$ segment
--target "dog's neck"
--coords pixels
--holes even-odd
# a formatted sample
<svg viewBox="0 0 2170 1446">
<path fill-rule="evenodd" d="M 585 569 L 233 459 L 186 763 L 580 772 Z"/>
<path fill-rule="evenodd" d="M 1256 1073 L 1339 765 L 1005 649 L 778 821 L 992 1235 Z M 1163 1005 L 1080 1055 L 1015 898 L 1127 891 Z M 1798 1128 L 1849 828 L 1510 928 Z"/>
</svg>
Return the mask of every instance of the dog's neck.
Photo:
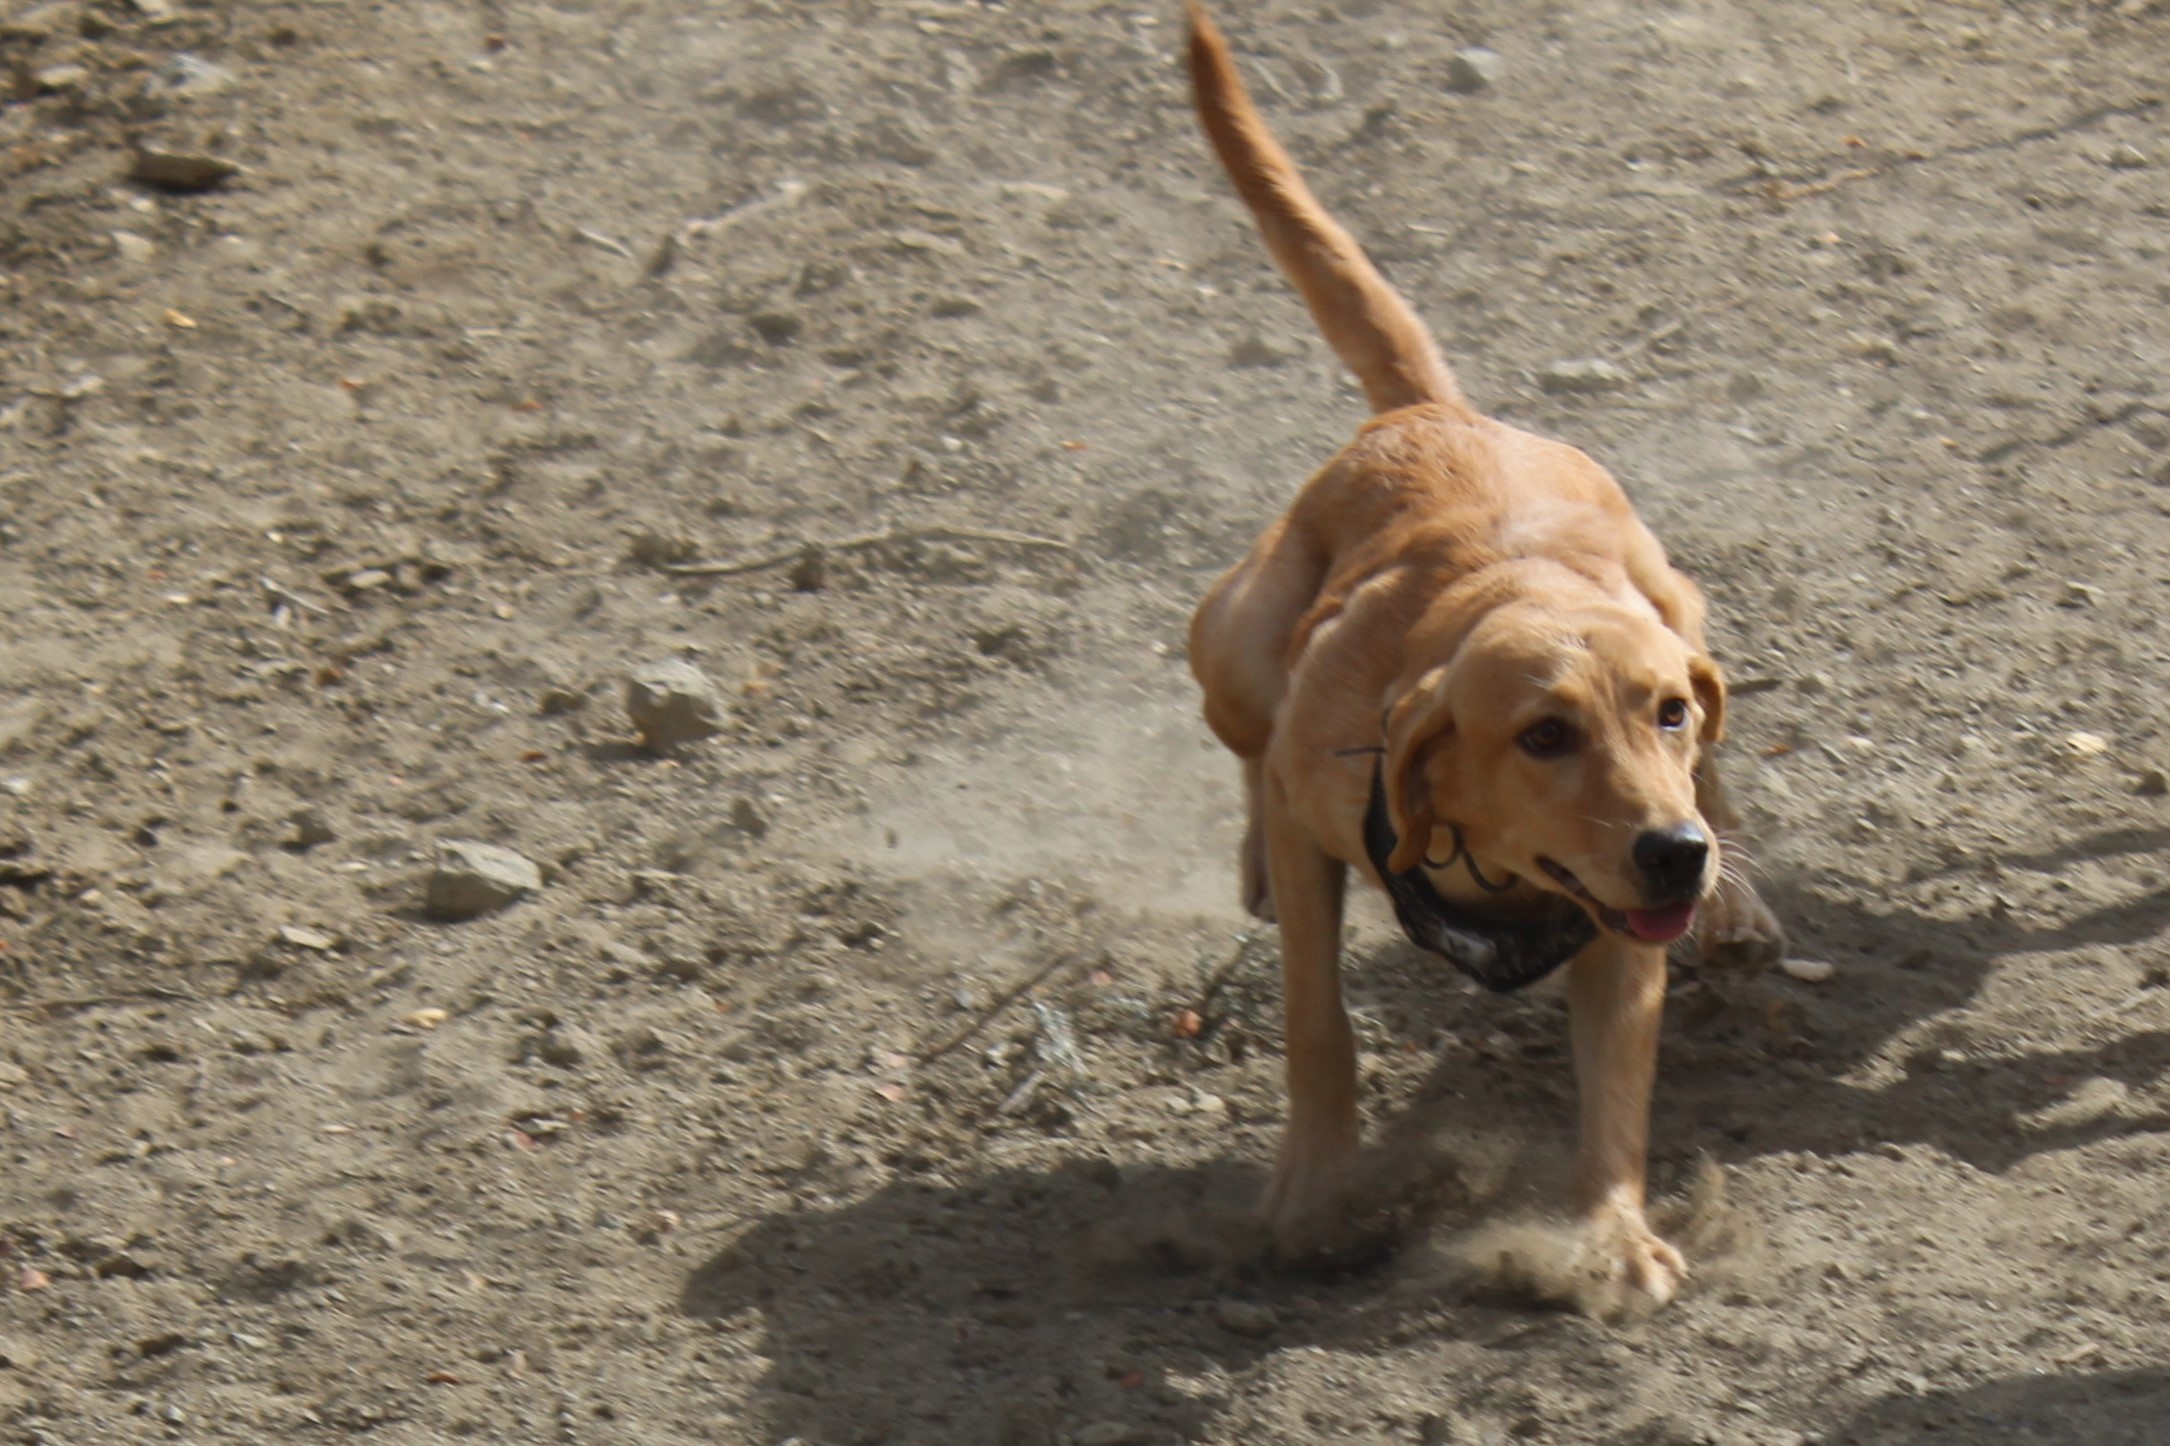
<svg viewBox="0 0 2170 1446">
<path fill-rule="evenodd" d="M 1421 868 L 1392 873 L 1386 864 L 1398 841 L 1386 803 L 1382 764 L 1375 758 L 1362 830 L 1365 852 L 1407 938 L 1419 948 L 1438 955 L 1490 990 L 1509 993 L 1547 976 L 1595 938 L 1599 930 L 1587 913 L 1568 899 L 1548 893 L 1537 913 L 1510 917 L 1492 916 L 1446 898 Z"/>
</svg>

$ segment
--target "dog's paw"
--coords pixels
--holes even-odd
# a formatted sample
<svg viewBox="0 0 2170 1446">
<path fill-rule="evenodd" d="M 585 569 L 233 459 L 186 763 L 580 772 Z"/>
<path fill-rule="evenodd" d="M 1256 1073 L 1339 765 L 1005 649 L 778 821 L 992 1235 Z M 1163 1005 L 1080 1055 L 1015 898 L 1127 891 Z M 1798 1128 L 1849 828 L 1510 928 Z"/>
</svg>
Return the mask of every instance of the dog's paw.
<svg viewBox="0 0 2170 1446">
<path fill-rule="evenodd" d="M 1259 1208 L 1273 1240 L 1274 1255 L 1285 1264 L 1312 1267 L 1347 1264 L 1375 1253 L 1378 1248 L 1377 1232 L 1358 1219 L 1354 1145 L 1337 1142 L 1312 1146 L 1293 1141 L 1284 1144 L 1283 1155 Z"/>
<path fill-rule="evenodd" d="M 1696 938 L 1700 961 L 1721 966 L 1749 967 L 1774 963 L 1784 955 L 1784 931 L 1776 916 L 1750 883 L 1728 876 L 1700 909 Z"/>
<path fill-rule="evenodd" d="M 1586 1314 L 1601 1318 L 1641 1316 L 1664 1306 L 1677 1296 L 1688 1276 L 1688 1264 L 1680 1251 L 1655 1233 L 1639 1210 L 1611 1209 L 1585 1220 L 1574 1269 L 1574 1305 Z"/>
</svg>

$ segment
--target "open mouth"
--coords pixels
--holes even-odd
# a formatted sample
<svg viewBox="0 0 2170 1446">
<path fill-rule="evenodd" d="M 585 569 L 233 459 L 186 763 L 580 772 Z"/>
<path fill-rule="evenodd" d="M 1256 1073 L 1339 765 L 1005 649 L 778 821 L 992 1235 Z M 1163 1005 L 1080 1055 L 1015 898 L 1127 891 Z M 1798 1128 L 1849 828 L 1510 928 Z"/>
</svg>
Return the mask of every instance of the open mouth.
<svg viewBox="0 0 2170 1446">
<path fill-rule="evenodd" d="M 1572 872 L 1549 858 L 1539 857 L 1538 863 L 1548 876 L 1564 890 L 1587 906 L 1605 927 L 1646 943 L 1669 944 L 1686 933 L 1694 922 L 1696 903 L 1693 899 L 1657 908 L 1617 909 L 1598 900 Z"/>
</svg>

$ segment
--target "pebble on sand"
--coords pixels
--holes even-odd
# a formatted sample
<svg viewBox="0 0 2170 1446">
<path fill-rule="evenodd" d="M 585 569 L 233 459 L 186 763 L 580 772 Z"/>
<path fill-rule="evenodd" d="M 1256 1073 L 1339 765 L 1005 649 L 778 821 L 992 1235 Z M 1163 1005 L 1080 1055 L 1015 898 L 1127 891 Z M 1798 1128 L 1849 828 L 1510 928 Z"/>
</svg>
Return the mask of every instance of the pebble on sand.
<svg viewBox="0 0 2170 1446">
<path fill-rule="evenodd" d="M 1500 74 L 1501 61 L 1497 52 L 1481 47 L 1469 47 L 1456 52 L 1448 62 L 1446 85 L 1454 93 L 1471 94 L 1488 89 Z"/>
<path fill-rule="evenodd" d="M 1236 1300 L 1222 1300 L 1215 1305 L 1215 1319 L 1226 1330 L 1236 1335 L 1254 1338 L 1270 1335 L 1278 1326 L 1278 1316 L 1272 1307 L 1261 1304 Z"/>
<path fill-rule="evenodd" d="M 243 168 L 233 163 L 211 155 L 145 150 L 136 153 L 131 163 L 129 175 L 136 182 L 175 194 L 194 194 L 209 190 L 240 174 Z"/>
<path fill-rule="evenodd" d="M 1591 394 L 1615 390 L 1625 386 L 1628 379 L 1626 373 L 1613 363 L 1599 358 L 1558 360 L 1538 371 L 1537 379 L 1542 390 L 1549 394 Z"/>
<path fill-rule="evenodd" d="M 1076 1446 L 1136 1446 L 1151 1439 L 1147 1431 L 1143 1428 L 1120 1422 L 1099 1422 L 1085 1425 L 1070 1437 Z"/>
<path fill-rule="evenodd" d="M 693 664 L 678 660 L 662 660 L 636 669 L 627 681 L 626 712 L 645 746 L 656 752 L 667 752 L 679 744 L 700 741 L 723 731 L 726 704 L 714 683 Z"/>
<path fill-rule="evenodd" d="M 427 885 L 427 909 L 433 917 L 446 920 L 464 920 L 505 907 L 526 894 L 541 888 L 544 881 L 537 864 L 510 850 L 474 841 L 446 841 L 439 844 L 438 859 Z"/>
<path fill-rule="evenodd" d="M 1829 962 L 1811 959 L 1788 957 L 1782 961 L 1780 966 L 1783 972 L 1792 978 L 1805 983 L 1819 984 L 1828 982 L 1835 977 L 1835 966 Z"/>
</svg>

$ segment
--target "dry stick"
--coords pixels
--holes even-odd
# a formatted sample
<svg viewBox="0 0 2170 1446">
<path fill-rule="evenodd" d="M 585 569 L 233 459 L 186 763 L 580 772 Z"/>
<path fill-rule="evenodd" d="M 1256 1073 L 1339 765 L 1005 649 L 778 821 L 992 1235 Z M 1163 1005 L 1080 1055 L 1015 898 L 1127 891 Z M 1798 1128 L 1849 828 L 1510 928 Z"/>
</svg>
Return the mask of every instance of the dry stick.
<svg viewBox="0 0 2170 1446">
<path fill-rule="evenodd" d="M 197 996 L 156 987 L 147 987 L 140 990 L 112 994 L 38 1000 L 0 1001 L 0 1008 L 62 1012 L 92 1008 L 151 1003 L 202 1003 Z"/>
<path fill-rule="evenodd" d="M 2108 119 L 2148 115 L 2166 104 L 2163 96 L 2143 96 L 2134 100 L 2102 105 L 2049 124 L 2008 135 L 1957 145 L 1931 152 L 1907 152 L 1867 167 L 1858 167 L 1816 180 L 1791 180 L 1761 172 L 1728 178 L 1711 188 L 1728 194 L 1754 189 L 1783 202 L 1828 192 L 1852 181 L 1889 174 L 1906 167 L 1993 153 L 2090 129 Z"/>
<path fill-rule="evenodd" d="M 971 1023 L 941 1044 L 920 1054 L 917 1063 L 924 1065 L 948 1054 L 978 1035 L 1000 1014 L 1067 964 L 1077 962 L 1075 954 L 1060 954 L 999 997 Z"/>
<path fill-rule="evenodd" d="M 1011 532 L 936 526 L 883 532 L 826 543 L 805 543 L 786 551 L 751 559 L 728 561 L 707 561 L 664 565 L 664 571 L 678 576 L 713 577 L 740 575 L 785 565 L 813 553 L 861 551 L 902 542 L 938 539 L 969 541 L 1066 552 L 1073 550 L 1071 544 L 1061 540 Z"/>
<path fill-rule="evenodd" d="M 1201 1036 L 1211 1028 L 1211 1010 L 1220 993 L 1234 974 L 1247 960 L 1253 947 L 1259 940 L 1260 930 L 1254 927 L 1244 930 L 1237 938 L 1232 952 L 1208 980 L 1196 1008 L 1202 1024 Z"/>
</svg>

